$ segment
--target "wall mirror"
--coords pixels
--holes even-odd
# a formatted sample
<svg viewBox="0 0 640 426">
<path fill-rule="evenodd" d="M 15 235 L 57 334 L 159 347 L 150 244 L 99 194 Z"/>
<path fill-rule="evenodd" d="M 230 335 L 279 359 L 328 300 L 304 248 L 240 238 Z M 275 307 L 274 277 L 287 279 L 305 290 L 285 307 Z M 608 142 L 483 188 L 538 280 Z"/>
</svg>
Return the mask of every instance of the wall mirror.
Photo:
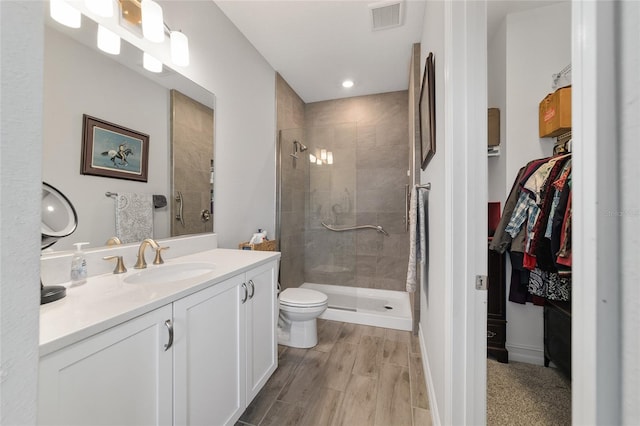
<svg viewBox="0 0 640 426">
<path fill-rule="evenodd" d="M 165 196 L 168 205 L 152 209 L 153 237 L 160 238 L 213 231 L 213 198 L 214 134 L 213 115 L 216 96 L 165 65 L 161 73 L 152 73 L 142 68 L 142 51 L 122 39 L 120 55 L 105 54 L 96 47 L 97 24 L 83 14 L 81 29 L 72 29 L 62 26 L 48 17 L 45 24 L 44 89 L 43 179 L 58 188 L 74 201 L 78 216 L 78 225 L 74 234 L 56 244 L 55 250 L 71 250 L 76 241 L 90 241 L 90 247 L 103 246 L 109 238 L 116 235 L 116 197 L 105 194 L 147 194 Z M 84 114 L 148 135 L 148 177 L 146 182 L 81 174 Z M 185 112 L 183 108 L 197 108 L 197 113 Z M 197 194 L 184 190 L 200 186 Z M 174 146 L 175 138 L 182 138 L 183 143 Z M 96 155 L 110 150 L 96 149 Z M 123 164 L 116 159 L 113 167 Z M 174 121 L 176 115 L 182 118 Z"/>
</svg>

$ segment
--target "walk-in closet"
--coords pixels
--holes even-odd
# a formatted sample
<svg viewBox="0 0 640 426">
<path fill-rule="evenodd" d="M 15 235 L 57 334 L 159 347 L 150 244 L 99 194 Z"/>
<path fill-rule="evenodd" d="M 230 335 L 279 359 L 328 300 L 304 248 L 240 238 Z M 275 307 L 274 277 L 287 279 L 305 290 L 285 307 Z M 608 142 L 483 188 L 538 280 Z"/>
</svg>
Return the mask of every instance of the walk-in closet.
<svg viewBox="0 0 640 426">
<path fill-rule="evenodd" d="M 571 424 L 571 144 L 571 2 L 518 2 L 498 1 L 488 3 L 489 30 L 488 35 L 488 220 L 487 421 L 489 425 L 525 424 L 556 425 Z M 499 10 L 504 18 L 499 25 L 491 26 L 491 20 Z"/>
</svg>

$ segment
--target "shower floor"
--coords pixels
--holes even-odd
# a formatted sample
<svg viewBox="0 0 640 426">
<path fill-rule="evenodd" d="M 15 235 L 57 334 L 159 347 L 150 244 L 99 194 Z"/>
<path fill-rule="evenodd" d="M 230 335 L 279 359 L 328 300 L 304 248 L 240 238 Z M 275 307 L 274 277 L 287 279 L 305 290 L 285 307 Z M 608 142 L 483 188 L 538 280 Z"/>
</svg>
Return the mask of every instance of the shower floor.
<svg viewBox="0 0 640 426">
<path fill-rule="evenodd" d="M 409 294 L 405 292 L 332 285 L 311 283 L 303 283 L 301 287 L 316 290 L 328 295 L 328 308 L 319 318 L 330 320 L 346 322 L 408 331 L 412 331 L 412 321 Z"/>
</svg>

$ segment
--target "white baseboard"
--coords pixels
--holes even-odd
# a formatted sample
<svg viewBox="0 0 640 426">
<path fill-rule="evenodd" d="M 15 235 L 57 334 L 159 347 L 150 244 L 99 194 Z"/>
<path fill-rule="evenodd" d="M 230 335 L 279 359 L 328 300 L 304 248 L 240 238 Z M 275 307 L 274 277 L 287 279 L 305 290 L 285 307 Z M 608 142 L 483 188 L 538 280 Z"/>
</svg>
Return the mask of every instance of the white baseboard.
<svg viewBox="0 0 640 426">
<path fill-rule="evenodd" d="M 434 385 L 429 362 L 428 355 L 426 348 L 421 325 L 419 327 L 419 340 L 424 374 L 429 400 L 429 404 L 432 421 L 432 425 L 439 426 L 442 424 L 439 413 L 436 396 L 434 392 Z"/>
<path fill-rule="evenodd" d="M 532 346 L 524 345 L 512 345 L 508 343 L 505 345 L 509 353 L 509 361 L 513 361 L 527 363 L 537 365 L 544 365 L 544 350 L 540 348 Z"/>
</svg>

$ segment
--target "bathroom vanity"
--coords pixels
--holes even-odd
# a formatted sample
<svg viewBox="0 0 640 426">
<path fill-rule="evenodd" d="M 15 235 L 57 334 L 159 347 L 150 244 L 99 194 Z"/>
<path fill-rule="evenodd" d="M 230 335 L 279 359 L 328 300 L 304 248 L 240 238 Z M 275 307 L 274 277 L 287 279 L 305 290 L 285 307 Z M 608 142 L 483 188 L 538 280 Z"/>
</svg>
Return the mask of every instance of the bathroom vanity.
<svg viewBox="0 0 640 426">
<path fill-rule="evenodd" d="M 148 272 L 131 268 L 124 274 L 108 273 L 90 277 L 84 286 L 68 289 L 66 298 L 41 307 L 39 410 L 38 424 L 156 424 L 161 425 L 234 424 L 277 367 L 276 327 L 278 315 L 276 293 L 279 253 L 235 250 L 213 249 L 167 259 L 164 265 L 148 265 Z M 127 265 L 132 265 L 129 255 L 125 254 Z M 190 264 L 198 270 L 190 275 Z"/>
</svg>

